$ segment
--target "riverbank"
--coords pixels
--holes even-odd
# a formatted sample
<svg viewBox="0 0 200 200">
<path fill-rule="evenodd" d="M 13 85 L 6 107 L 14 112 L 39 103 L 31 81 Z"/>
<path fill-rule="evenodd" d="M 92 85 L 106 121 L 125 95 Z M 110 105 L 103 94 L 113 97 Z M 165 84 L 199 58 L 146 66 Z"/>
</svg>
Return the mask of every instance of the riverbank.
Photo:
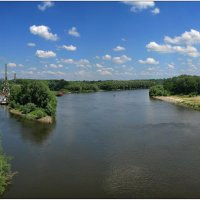
<svg viewBox="0 0 200 200">
<path fill-rule="evenodd" d="M 49 116 L 47 116 L 37 119 L 30 119 L 26 114 L 22 114 L 19 110 L 13 109 L 9 109 L 9 112 L 14 115 L 19 116 L 23 118 L 39 122 L 41 123 L 52 124 L 54 120 L 53 117 Z"/>
<path fill-rule="evenodd" d="M 153 96 L 153 98 L 160 100 L 166 101 L 172 103 L 183 106 L 187 107 L 200 111 L 200 96 L 196 96 L 190 97 L 187 95 L 183 96 Z"/>
</svg>

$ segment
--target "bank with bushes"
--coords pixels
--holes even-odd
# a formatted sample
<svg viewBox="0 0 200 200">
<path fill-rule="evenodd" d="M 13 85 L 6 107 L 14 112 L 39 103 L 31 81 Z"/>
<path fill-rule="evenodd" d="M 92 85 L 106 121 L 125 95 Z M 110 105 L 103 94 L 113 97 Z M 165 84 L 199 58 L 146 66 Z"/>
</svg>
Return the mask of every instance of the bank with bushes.
<svg viewBox="0 0 200 200">
<path fill-rule="evenodd" d="M 57 100 L 55 94 L 51 92 L 46 82 L 31 80 L 33 81 L 24 82 L 20 84 L 14 83 L 10 85 L 11 91 L 10 90 L 9 105 L 10 111 L 12 114 L 19 115 L 27 119 L 31 120 L 35 120 L 43 122 L 52 123 L 56 113 Z"/>
<path fill-rule="evenodd" d="M 161 85 L 156 85 L 151 87 L 149 91 L 149 96 L 158 99 L 166 101 L 180 105 L 192 108 L 196 110 L 200 110 L 200 76 L 182 75 L 180 76 L 171 78 L 163 80 L 163 84 Z"/>
</svg>

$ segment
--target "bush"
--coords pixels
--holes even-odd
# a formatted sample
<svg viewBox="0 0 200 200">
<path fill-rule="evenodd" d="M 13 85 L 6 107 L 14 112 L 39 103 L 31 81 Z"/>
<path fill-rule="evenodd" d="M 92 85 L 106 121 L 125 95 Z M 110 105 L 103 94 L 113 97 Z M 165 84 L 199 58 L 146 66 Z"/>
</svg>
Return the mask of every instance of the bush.
<svg viewBox="0 0 200 200">
<path fill-rule="evenodd" d="M 0 195 L 2 195 L 5 190 L 6 186 L 9 184 L 12 177 L 11 168 L 11 166 L 9 162 L 10 158 L 8 158 L 8 157 L 4 155 L 3 150 L 1 144 L 0 145 Z"/>
<path fill-rule="evenodd" d="M 22 114 L 27 114 L 35 110 L 36 109 L 36 105 L 33 103 L 27 103 L 26 105 L 22 106 L 21 110 L 22 112 Z"/>
<path fill-rule="evenodd" d="M 28 119 L 39 119 L 46 116 L 46 114 L 44 110 L 39 108 L 37 108 L 37 109 L 27 114 L 26 117 Z"/>
<path fill-rule="evenodd" d="M 156 86 L 152 86 L 149 91 L 149 96 L 168 96 L 169 94 L 169 92 L 168 91 L 164 89 L 163 85 L 154 85 Z"/>
</svg>

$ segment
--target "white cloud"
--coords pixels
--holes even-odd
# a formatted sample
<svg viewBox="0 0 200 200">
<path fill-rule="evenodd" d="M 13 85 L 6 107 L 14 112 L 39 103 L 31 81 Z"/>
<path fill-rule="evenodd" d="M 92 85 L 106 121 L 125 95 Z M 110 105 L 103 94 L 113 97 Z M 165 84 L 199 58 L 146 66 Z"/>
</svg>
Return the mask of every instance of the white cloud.
<svg viewBox="0 0 200 200">
<path fill-rule="evenodd" d="M 160 13 L 160 9 L 156 7 L 157 8 L 155 8 L 152 10 L 150 11 L 154 14 L 152 15 L 156 15 Z"/>
<path fill-rule="evenodd" d="M 125 48 L 121 46 L 118 46 L 113 49 L 115 51 L 124 51 L 125 49 Z"/>
<path fill-rule="evenodd" d="M 196 48 L 192 46 L 188 46 L 184 47 L 180 46 L 174 46 L 167 44 L 160 45 L 155 42 L 150 42 L 150 43 L 146 45 L 146 48 L 151 51 L 155 51 L 161 53 L 178 53 L 190 56 L 191 57 L 196 57 L 200 56 L 200 54 Z"/>
<path fill-rule="evenodd" d="M 61 59 L 61 62 L 65 64 L 74 64 L 75 61 L 72 59 Z"/>
<path fill-rule="evenodd" d="M 41 26 L 32 25 L 31 27 L 30 25 L 30 29 L 29 27 L 31 33 L 34 35 L 37 35 L 47 40 L 57 41 L 58 39 L 58 38 L 57 34 L 54 34 L 50 32 L 50 28 L 48 26 L 40 25 Z"/>
<path fill-rule="evenodd" d="M 108 75 L 112 75 L 112 71 L 114 71 L 114 69 L 112 68 L 108 68 L 98 63 L 96 64 L 97 72 L 104 76 Z"/>
<path fill-rule="evenodd" d="M 16 67 L 18 65 L 15 63 L 9 63 L 8 62 L 7 67 Z"/>
<path fill-rule="evenodd" d="M 68 34 L 73 36 L 76 37 L 80 37 L 80 33 L 78 32 L 76 27 L 71 27 L 73 28 L 69 29 Z"/>
<path fill-rule="evenodd" d="M 125 55 L 123 55 L 119 57 L 113 57 L 113 59 L 112 59 L 114 63 L 119 64 L 123 64 L 127 62 L 132 60 L 133 59 Z"/>
<path fill-rule="evenodd" d="M 167 43 L 174 44 L 178 45 L 177 44 L 181 45 L 180 44 L 186 45 L 199 44 L 200 42 L 200 32 L 193 29 L 192 28 L 189 32 L 185 31 L 181 36 L 177 36 L 173 38 L 169 37 L 170 36 L 165 36 L 164 41 Z"/>
<path fill-rule="evenodd" d="M 61 64 L 49 64 L 49 67 L 52 68 L 62 68 L 64 66 Z"/>
<path fill-rule="evenodd" d="M 138 12 L 146 9 L 153 8 L 155 5 L 154 1 L 150 0 L 152 1 L 123 1 L 123 3 L 131 6 L 131 11 L 134 12 Z"/>
<path fill-rule="evenodd" d="M 79 67 L 84 67 L 82 68 L 86 67 L 90 67 L 91 66 L 89 60 L 85 59 L 81 59 L 75 62 L 75 64 Z"/>
<path fill-rule="evenodd" d="M 56 53 L 52 51 L 49 51 L 37 50 L 35 55 L 40 58 L 47 58 L 56 57 Z"/>
<path fill-rule="evenodd" d="M 27 46 L 31 47 L 35 47 L 36 45 L 37 44 L 33 43 L 29 42 L 31 43 L 27 43 Z"/>
<path fill-rule="evenodd" d="M 153 58 L 148 58 L 145 60 L 139 60 L 138 62 L 141 64 L 148 64 L 155 65 L 159 64 L 159 61 L 157 61 Z"/>
<path fill-rule="evenodd" d="M 168 69 L 174 69 L 175 67 L 173 63 L 167 65 L 168 67 Z"/>
<path fill-rule="evenodd" d="M 22 64 L 18 64 L 18 67 L 24 67 L 24 65 Z"/>
<path fill-rule="evenodd" d="M 60 48 L 62 48 L 69 51 L 76 51 L 77 49 L 77 47 L 72 45 L 67 45 L 69 46 L 66 45 L 64 45 Z"/>
<path fill-rule="evenodd" d="M 78 67 L 85 68 L 91 67 L 90 61 L 86 59 L 75 60 L 71 59 L 61 59 L 61 62 L 65 64 L 72 64 Z"/>
<path fill-rule="evenodd" d="M 96 65 L 97 68 L 103 68 L 103 65 L 99 64 L 98 62 Z"/>
<path fill-rule="evenodd" d="M 103 56 L 102 59 L 105 60 L 111 60 L 113 58 L 109 55 L 107 54 Z"/>
<path fill-rule="evenodd" d="M 50 1 L 46 1 L 42 2 L 42 3 L 38 5 L 38 9 L 42 11 L 45 11 L 46 9 L 54 6 L 54 2 Z"/>
</svg>

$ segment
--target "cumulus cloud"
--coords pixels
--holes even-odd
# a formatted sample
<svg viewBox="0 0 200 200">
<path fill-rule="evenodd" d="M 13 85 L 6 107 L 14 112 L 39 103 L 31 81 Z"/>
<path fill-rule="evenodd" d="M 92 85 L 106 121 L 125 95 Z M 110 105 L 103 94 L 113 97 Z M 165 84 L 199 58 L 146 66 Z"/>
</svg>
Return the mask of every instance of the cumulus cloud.
<svg viewBox="0 0 200 200">
<path fill-rule="evenodd" d="M 112 50 L 117 51 L 124 51 L 125 49 L 125 48 L 121 46 L 117 46 Z"/>
<path fill-rule="evenodd" d="M 105 60 L 111 60 L 113 58 L 109 55 L 107 54 L 103 56 L 102 59 Z"/>
<path fill-rule="evenodd" d="M 15 63 L 9 63 L 8 62 L 7 67 L 16 67 L 18 65 Z"/>
<path fill-rule="evenodd" d="M 57 34 L 54 34 L 50 32 L 50 28 L 48 26 L 42 25 L 39 26 L 33 25 L 29 27 L 30 32 L 34 35 L 37 35 L 47 40 L 57 41 L 58 39 L 58 38 Z"/>
<path fill-rule="evenodd" d="M 192 46 L 185 46 L 187 47 L 179 46 L 173 46 L 169 44 L 166 44 L 160 45 L 155 42 L 150 42 L 150 43 L 146 45 L 146 48 L 151 51 L 155 51 L 161 53 L 178 53 L 190 56 L 191 57 L 196 57 L 200 56 L 200 54 L 196 48 Z"/>
<path fill-rule="evenodd" d="M 143 10 L 154 7 L 155 5 L 154 1 L 145 1 L 147 2 L 143 1 L 123 1 L 123 3 L 131 6 L 131 11 L 135 12 Z"/>
<path fill-rule="evenodd" d="M 46 9 L 54 6 L 54 2 L 50 1 L 46 1 L 42 2 L 42 3 L 38 5 L 38 9 L 42 11 L 45 11 Z"/>
<path fill-rule="evenodd" d="M 51 68 L 62 68 L 64 66 L 61 64 L 49 64 L 50 69 Z M 46 66 L 47 68 L 48 66 L 48 65 Z"/>
<path fill-rule="evenodd" d="M 69 58 L 70 59 L 61 59 L 61 62 L 65 64 L 74 64 L 76 62 L 74 60 Z"/>
<path fill-rule="evenodd" d="M 70 58 L 68 59 L 61 59 L 60 61 L 65 64 L 72 64 L 78 67 L 84 68 L 88 68 L 92 66 L 91 65 L 90 61 L 86 59 L 74 60 Z"/>
<path fill-rule="evenodd" d="M 90 67 L 91 65 L 90 66 L 90 61 L 86 59 L 81 59 L 75 62 L 75 64 L 79 67 Z"/>
<path fill-rule="evenodd" d="M 104 76 L 107 75 L 112 75 L 112 73 L 114 70 L 114 69 L 110 67 L 106 67 L 101 64 L 97 63 L 95 64 L 97 65 L 95 65 L 97 69 L 97 72 Z"/>
<path fill-rule="evenodd" d="M 99 64 L 98 62 L 96 65 L 97 68 L 103 68 L 103 65 Z"/>
<path fill-rule="evenodd" d="M 80 33 L 78 32 L 76 27 L 71 27 L 73 28 L 69 29 L 68 34 L 73 36 L 76 37 L 80 37 Z"/>
<path fill-rule="evenodd" d="M 33 43 L 29 42 L 31 43 L 27 43 L 27 46 L 31 47 L 35 47 L 36 45 L 37 44 Z"/>
<path fill-rule="evenodd" d="M 139 60 L 138 62 L 141 64 L 146 64 L 155 65 L 159 64 L 159 61 L 157 61 L 153 58 L 148 58 L 145 60 Z"/>
<path fill-rule="evenodd" d="M 102 75 L 112 75 L 112 72 L 105 68 L 101 68 L 103 69 L 98 69 L 97 72 L 98 72 Z"/>
<path fill-rule="evenodd" d="M 127 62 L 132 60 L 133 59 L 125 55 L 123 55 L 119 57 L 113 57 L 112 61 L 117 64 L 123 64 Z"/>
<path fill-rule="evenodd" d="M 155 8 L 152 10 L 150 11 L 154 14 L 152 15 L 156 15 L 160 13 L 160 9 L 156 7 L 157 8 Z"/>
<path fill-rule="evenodd" d="M 37 50 L 35 55 L 40 58 L 47 58 L 56 57 L 56 53 L 52 52 L 54 51 L 49 51 Z"/>
<path fill-rule="evenodd" d="M 164 40 L 167 44 L 168 43 L 176 45 L 188 45 L 199 44 L 200 42 L 200 32 L 196 30 L 192 29 L 190 31 L 186 31 L 182 34 L 180 35 L 182 36 L 177 36 L 173 38 L 169 37 L 170 36 L 165 36 Z"/>
<path fill-rule="evenodd" d="M 167 65 L 168 69 L 174 69 L 175 67 L 173 63 Z"/>
<path fill-rule="evenodd" d="M 62 45 L 64 46 L 60 47 L 68 51 L 76 51 L 77 49 L 77 47 L 72 45 L 67 45 L 69 46 L 66 45 Z"/>
</svg>

